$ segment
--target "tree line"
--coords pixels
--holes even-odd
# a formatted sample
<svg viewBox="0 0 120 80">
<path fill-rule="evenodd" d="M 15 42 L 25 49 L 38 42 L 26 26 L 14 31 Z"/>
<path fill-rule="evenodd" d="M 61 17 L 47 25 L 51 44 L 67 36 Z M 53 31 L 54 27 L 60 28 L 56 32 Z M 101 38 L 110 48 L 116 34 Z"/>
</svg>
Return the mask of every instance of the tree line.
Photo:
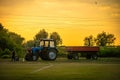
<svg viewBox="0 0 120 80">
<path fill-rule="evenodd" d="M 98 36 L 94 37 L 92 36 L 94 35 L 91 35 L 87 37 L 84 38 L 84 45 L 87 46 L 99 46 L 100 47 L 99 56 L 102 57 L 120 57 L 120 46 L 114 46 L 114 41 L 115 43 L 116 37 L 115 38 L 114 34 L 107 33 L 103 31 L 104 32 L 102 32 L 96 35 Z"/>
<path fill-rule="evenodd" d="M 60 45 L 62 44 L 62 40 L 60 36 L 57 32 L 52 32 L 51 34 L 47 34 L 49 33 L 44 29 L 40 30 L 34 37 L 33 40 L 30 40 L 24 43 L 23 43 L 25 39 L 25 37 L 24 39 L 21 35 L 14 33 L 16 32 L 11 32 L 7 29 L 0 23 L 0 57 L 1 57 L 5 58 L 10 57 L 12 51 L 14 50 L 17 54 L 19 57 L 24 57 L 25 52 L 26 48 L 33 47 L 34 45 L 38 46 L 39 44 L 40 39 L 43 38 L 47 38 L 54 39 L 56 43 L 56 45 Z"/>
<path fill-rule="evenodd" d="M 37 33 L 36 34 L 33 38 L 33 40 L 30 40 L 26 42 L 24 42 L 25 39 L 20 35 L 13 32 L 10 32 L 8 29 L 4 28 L 4 27 L 1 23 L 0 25 L 0 57 L 10 57 L 10 55 L 13 50 L 15 50 L 15 51 L 19 57 L 24 57 L 25 53 L 26 53 L 26 49 L 29 48 L 33 47 L 34 45 L 38 46 L 39 44 L 40 39 L 43 38 L 47 38 L 54 39 L 56 43 L 57 46 L 59 46 L 59 47 L 56 48 L 58 48 L 59 52 L 60 55 L 65 54 L 66 54 L 65 48 L 62 47 L 62 49 L 59 45 L 62 45 L 62 39 L 60 35 L 56 32 L 53 32 L 49 34 L 45 29 L 42 29 Z M 96 35 L 98 36 L 94 37 L 93 36 L 93 35 L 88 36 L 84 38 L 84 45 L 87 46 L 100 46 L 100 56 L 106 57 L 107 56 L 112 56 L 117 57 L 115 56 L 119 57 L 118 56 L 120 57 L 120 47 L 106 47 L 109 46 L 113 46 L 116 39 L 114 35 L 115 34 L 110 34 L 103 31 L 104 32 L 102 32 Z"/>
<path fill-rule="evenodd" d="M 113 46 L 114 43 L 116 39 L 114 35 L 115 34 L 110 34 L 103 31 L 103 32 L 98 34 L 97 37 L 93 37 L 93 35 L 91 35 L 87 37 L 84 38 L 84 45 L 87 46 L 95 46 L 93 45 L 100 46 Z"/>
</svg>

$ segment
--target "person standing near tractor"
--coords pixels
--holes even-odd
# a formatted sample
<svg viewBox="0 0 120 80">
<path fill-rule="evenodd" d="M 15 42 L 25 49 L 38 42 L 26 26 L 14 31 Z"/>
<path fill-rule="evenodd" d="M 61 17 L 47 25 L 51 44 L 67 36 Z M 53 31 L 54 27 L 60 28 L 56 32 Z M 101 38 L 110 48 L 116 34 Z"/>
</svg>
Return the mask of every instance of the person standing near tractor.
<svg viewBox="0 0 120 80">
<path fill-rule="evenodd" d="M 15 50 L 13 50 L 12 53 L 12 59 L 11 60 L 15 62 Z"/>
</svg>

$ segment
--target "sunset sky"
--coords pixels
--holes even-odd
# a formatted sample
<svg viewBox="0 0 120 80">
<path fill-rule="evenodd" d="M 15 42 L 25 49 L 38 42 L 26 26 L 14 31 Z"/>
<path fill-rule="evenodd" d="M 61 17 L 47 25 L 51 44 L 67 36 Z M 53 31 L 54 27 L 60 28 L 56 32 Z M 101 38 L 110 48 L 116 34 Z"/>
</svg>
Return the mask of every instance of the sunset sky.
<svg viewBox="0 0 120 80">
<path fill-rule="evenodd" d="M 97 34 L 102 32 L 103 31 L 114 34 L 117 39 L 116 40 L 115 45 L 120 45 L 120 0 L 0 0 L 0 23 L 3 23 L 1 24 L 10 31 L 17 33 L 24 37 L 26 39 L 25 41 L 32 39 L 36 33 L 42 29 L 45 29 L 49 34 L 55 31 L 59 33 L 63 41 L 63 45 L 82 45 L 84 44 L 83 41 L 86 36 L 92 35 L 96 37 Z"/>
</svg>

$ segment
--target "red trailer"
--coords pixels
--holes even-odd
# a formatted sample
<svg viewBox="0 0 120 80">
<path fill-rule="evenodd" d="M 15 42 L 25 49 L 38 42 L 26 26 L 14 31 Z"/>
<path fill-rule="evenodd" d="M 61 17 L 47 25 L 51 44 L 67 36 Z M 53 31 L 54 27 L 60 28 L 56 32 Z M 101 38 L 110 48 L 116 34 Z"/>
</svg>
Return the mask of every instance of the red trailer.
<svg viewBox="0 0 120 80">
<path fill-rule="evenodd" d="M 68 55 L 68 59 L 73 59 L 71 58 L 75 59 L 79 59 L 79 57 L 78 53 L 82 53 L 80 54 L 86 56 L 87 59 L 92 59 L 90 58 L 95 59 L 99 58 L 98 57 L 99 47 L 93 46 L 95 47 L 87 46 L 66 46 L 66 50 L 68 53 L 67 57 Z"/>
</svg>

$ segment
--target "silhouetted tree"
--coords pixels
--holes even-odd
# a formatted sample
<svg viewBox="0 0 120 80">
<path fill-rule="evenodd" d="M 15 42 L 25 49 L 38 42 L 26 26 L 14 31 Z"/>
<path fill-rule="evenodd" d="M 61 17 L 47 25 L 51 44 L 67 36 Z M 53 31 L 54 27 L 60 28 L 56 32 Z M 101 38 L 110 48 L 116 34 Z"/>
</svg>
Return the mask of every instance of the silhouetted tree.
<svg viewBox="0 0 120 80">
<path fill-rule="evenodd" d="M 3 30 L 3 27 L 1 23 L 0 24 L 0 31 Z"/>
<path fill-rule="evenodd" d="M 45 29 L 43 29 L 41 30 L 35 35 L 34 39 L 34 43 L 37 47 L 39 45 L 40 39 L 45 38 L 49 37 L 48 36 L 48 31 L 47 33 Z"/>
<path fill-rule="evenodd" d="M 45 29 L 43 29 L 39 31 L 35 36 L 35 40 L 40 40 L 42 38 L 47 38 L 48 36 L 48 32 L 45 31 Z"/>
<path fill-rule="evenodd" d="M 94 39 L 92 35 L 91 35 L 87 37 L 85 37 L 84 41 L 84 45 L 87 46 L 93 46 L 94 44 Z"/>
<path fill-rule="evenodd" d="M 50 34 L 50 38 L 55 40 L 56 44 L 57 45 L 62 44 L 62 40 L 60 36 L 57 32 L 53 32 Z"/>
<path fill-rule="evenodd" d="M 96 44 L 99 46 L 109 46 L 114 43 L 115 39 L 116 39 L 114 35 L 115 34 L 110 34 L 108 33 L 107 35 L 107 33 L 103 31 L 103 32 L 98 34 L 96 39 L 95 40 Z"/>
</svg>

